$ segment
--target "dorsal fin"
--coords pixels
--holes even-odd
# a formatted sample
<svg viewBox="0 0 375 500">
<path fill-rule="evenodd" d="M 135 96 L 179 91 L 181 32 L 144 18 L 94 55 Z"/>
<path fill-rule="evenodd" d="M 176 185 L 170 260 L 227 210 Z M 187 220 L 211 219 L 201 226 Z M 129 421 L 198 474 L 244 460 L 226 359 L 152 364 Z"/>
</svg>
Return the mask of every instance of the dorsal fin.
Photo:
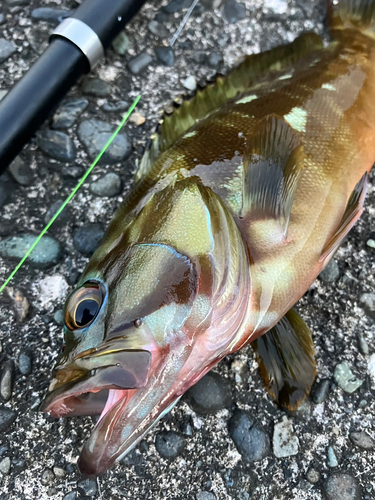
<svg viewBox="0 0 375 500">
<path fill-rule="evenodd" d="M 275 115 L 270 115 L 259 121 L 255 128 L 254 134 L 249 138 L 246 151 L 244 156 L 243 199 L 241 218 L 264 216 L 275 218 L 279 223 L 285 235 L 287 231 L 295 190 L 304 165 L 304 151 L 298 135 L 292 127 L 282 118 Z"/>
<path fill-rule="evenodd" d="M 352 193 L 347 204 L 346 209 L 340 222 L 333 234 L 329 239 L 322 250 L 322 254 L 320 258 L 320 262 L 324 261 L 334 253 L 362 213 L 363 209 L 363 204 L 367 189 L 368 179 L 368 172 L 365 173 L 357 184 Z"/>
<path fill-rule="evenodd" d="M 282 71 L 306 55 L 323 47 L 320 37 L 312 33 L 305 33 L 292 42 L 261 53 L 248 56 L 226 76 L 217 75 L 213 82 L 208 83 L 206 87 L 198 89 L 194 97 L 183 98 L 182 104 L 174 103 L 176 109 L 169 115 L 165 114 L 155 133 L 151 137 L 135 177 L 136 182 L 145 177 L 160 154 L 167 150 L 197 122 L 223 106 L 226 102 L 240 94 L 250 90 L 258 78 L 268 71 Z"/>
</svg>

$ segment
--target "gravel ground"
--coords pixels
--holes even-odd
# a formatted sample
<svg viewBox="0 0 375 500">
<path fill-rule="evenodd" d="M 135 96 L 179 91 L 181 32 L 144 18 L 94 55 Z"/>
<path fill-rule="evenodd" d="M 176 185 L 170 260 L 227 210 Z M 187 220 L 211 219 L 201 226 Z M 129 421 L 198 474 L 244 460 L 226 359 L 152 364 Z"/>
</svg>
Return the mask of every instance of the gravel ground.
<svg viewBox="0 0 375 500">
<path fill-rule="evenodd" d="M 0 499 L 74 499 L 100 496 L 96 481 L 85 481 L 76 470 L 77 455 L 92 426 L 92 418 L 77 418 L 57 421 L 40 414 L 38 407 L 48 387 L 51 371 L 62 341 L 62 309 L 65 296 L 77 280 L 117 206 L 131 187 L 131 178 L 161 111 L 175 98 L 218 71 L 225 71 L 244 53 L 257 52 L 292 40 L 300 33 L 310 29 L 326 37 L 324 0 L 250 0 L 240 3 L 230 0 L 219 10 L 217 1 L 202 0 L 171 52 L 154 48 L 164 46 L 184 15 L 189 0 L 159 1 L 149 2 L 91 76 L 73 90 L 68 100 L 13 164 L 9 176 L 0 178 L 0 283 L 7 277 L 14 265 L 13 259 L 22 254 L 31 234 L 37 234 L 69 192 L 135 96 L 143 92 L 138 112 L 54 227 L 29 264 L 24 266 L 0 301 L 0 477 Z M 352 500 L 375 498 L 375 417 L 375 352 L 372 348 L 375 332 L 374 256 L 375 251 L 375 191 L 373 174 L 364 214 L 336 255 L 335 260 L 296 306 L 314 333 L 319 376 L 310 399 L 293 415 L 278 409 L 265 392 L 250 348 L 225 359 L 190 395 L 159 423 L 134 452 L 99 480 L 104 500 L 130 499 L 263 500 L 279 499 Z M 66 12 L 79 6 L 75 1 L 4 0 L 0 5 L 0 98 L 20 78 L 43 51 L 50 32 Z"/>
</svg>

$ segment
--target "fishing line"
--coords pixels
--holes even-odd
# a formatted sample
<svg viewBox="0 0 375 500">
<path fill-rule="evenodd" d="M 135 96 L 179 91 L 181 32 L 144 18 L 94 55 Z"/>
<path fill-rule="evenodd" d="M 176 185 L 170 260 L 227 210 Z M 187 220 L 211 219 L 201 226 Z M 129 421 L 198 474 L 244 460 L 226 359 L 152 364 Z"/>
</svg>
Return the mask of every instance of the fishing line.
<svg viewBox="0 0 375 500">
<path fill-rule="evenodd" d="M 0 295 L 5 288 L 13 278 L 30 255 L 45 234 L 78 191 L 115 138 L 125 124 L 136 107 L 142 96 L 140 93 L 136 98 L 118 126 L 101 151 L 90 166 L 73 190 L 65 200 L 57 211 L 35 240 L 18 264 L 0 288 Z M 171 48 L 173 46 L 181 32 L 185 26 L 199 0 L 194 0 L 194 1 L 181 22 L 170 43 Z"/>
</svg>

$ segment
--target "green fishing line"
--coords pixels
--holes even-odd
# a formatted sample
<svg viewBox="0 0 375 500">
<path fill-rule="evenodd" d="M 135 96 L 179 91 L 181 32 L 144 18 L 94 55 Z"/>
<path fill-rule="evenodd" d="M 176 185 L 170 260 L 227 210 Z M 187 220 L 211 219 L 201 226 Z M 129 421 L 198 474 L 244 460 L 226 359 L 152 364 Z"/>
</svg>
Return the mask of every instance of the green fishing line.
<svg viewBox="0 0 375 500">
<path fill-rule="evenodd" d="M 141 98 L 141 95 L 138 95 L 119 125 L 116 129 L 103 148 L 70 194 L 65 200 L 58 210 L 44 228 L 26 253 L 13 271 L 1 287 L 0 292 L 1 293 L 15 275 L 32 252 L 38 243 L 54 222 L 81 187 L 94 168 L 126 122 Z"/>
</svg>

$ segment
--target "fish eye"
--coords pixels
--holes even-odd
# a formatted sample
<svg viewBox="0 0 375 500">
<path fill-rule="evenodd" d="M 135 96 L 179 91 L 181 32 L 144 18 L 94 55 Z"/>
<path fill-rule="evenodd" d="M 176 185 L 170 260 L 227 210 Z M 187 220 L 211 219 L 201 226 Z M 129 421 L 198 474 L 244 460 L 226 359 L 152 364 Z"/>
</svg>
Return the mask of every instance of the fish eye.
<svg viewBox="0 0 375 500">
<path fill-rule="evenodd" d="M 104 295 L 99 283 L 93 282 L 87 282 L 81 287 L 72 293 L 66 302 L 65 313 L 65 324 L 68 329 L 72 331 L 77 329 L 81 329 L 90 325 L 94 320 L 99 312 L 103 302 Z"/>
</svg>

